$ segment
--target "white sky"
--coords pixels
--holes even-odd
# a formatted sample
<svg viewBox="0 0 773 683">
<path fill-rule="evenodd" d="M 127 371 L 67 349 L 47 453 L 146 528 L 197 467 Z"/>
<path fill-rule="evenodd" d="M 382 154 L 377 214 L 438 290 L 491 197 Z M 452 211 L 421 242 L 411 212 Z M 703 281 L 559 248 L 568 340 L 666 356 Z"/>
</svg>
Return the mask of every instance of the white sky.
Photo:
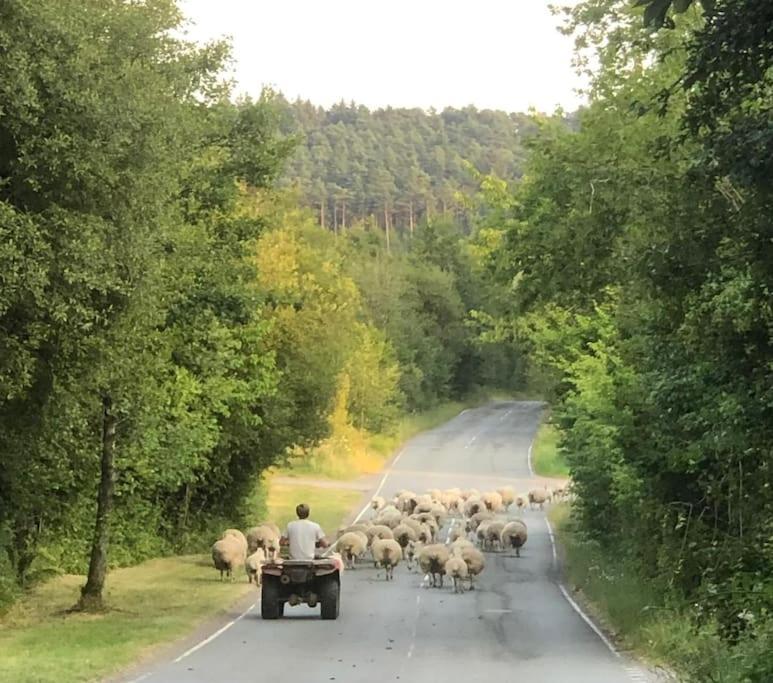
<svg viewBox="0 0 773 683">
<path fill-rule="evenodd" d="M 561 19 L 550 14 L 546 0 L 181 0 L 182 10 L 195 23 L 188 30 L 189 37 L 199 41 L 228 35 L 232 40 L 237 90 L 258 96 L 263 85 L 271 85 L 292 99 L 298 96 L 326 107 L 343 98 L 374 108 L 389 106 L 430 108 L 473 106 L 511 111 L 526 111 L 531 105 L 541 111 L 552 111 L 557 104 L 571 111 L 582 101 L 573 90 L 581 84 L 571 67 L 572 41 L 555 30 Z"/>
</svg>

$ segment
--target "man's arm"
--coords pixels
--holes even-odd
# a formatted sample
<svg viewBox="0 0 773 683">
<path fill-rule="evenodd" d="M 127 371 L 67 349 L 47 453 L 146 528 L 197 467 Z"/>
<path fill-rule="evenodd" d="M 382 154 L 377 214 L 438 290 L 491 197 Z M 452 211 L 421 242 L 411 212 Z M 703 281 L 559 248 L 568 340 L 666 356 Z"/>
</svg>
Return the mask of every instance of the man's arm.
<svg viewBox="0 0 773 683">
<path fill-rule="evenodd" d="M 317 537 L 316 546 L 322 548 L 326 548 L 330 545 L 325 536 L 324 532 L 318 524 L 317 526 L 316 535 Z"/>
</svg>

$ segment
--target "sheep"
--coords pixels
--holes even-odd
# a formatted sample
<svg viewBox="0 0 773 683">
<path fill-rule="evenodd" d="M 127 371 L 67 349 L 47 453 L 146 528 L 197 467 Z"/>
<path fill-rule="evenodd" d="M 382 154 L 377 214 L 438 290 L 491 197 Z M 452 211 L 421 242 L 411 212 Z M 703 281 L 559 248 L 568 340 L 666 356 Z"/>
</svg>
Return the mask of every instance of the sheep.
<svg viewBox="0 0 773 683">
<path fill-rule="evenodd" d="M 481 498 L 487 509 L 492 512 L 496 512 L 501 510 L 503 506 L 502 496 L 497 491 L 491 491 L 483 494 L 482 498 Z"/>
<path fill-rule="evenodd" d="M 446 575 L 451 577 L 453 581 L 453 585 L 454 593 L 464 592 L 464 588 L 463 581 L 469 577 L 469 571 L 466 563 L 461 557 L 455 556 L 451 556 L 446 562 L 444 568 Z"/>
<path fill-rule="evenodd" d="M 402 520 L 402 513 L 393 506 L 388 506 L 381 510 L 375 519 L 373 520 L 374 524 L 387 526 L 393 528 L 399 524 Z"/>
<path fill-rule="evenodd" d="M 485 545 L 492 551 L 496 549 L 496 546 L 500 546 L 500 536 L 506 522 L 499 520 L 489 522 L 486 528 L 485 541 Z"/>
<path fill-rule="evenodd" d="M 368 540 L 368 544 L 370 547 L 375 539 L 393 539 L 394 535 L 392 530 L 390 527 L 383 525 L 373 525 L 364 532 Z"/>
<path fill-rule="evenodd" d="M 517 494 L 515 498 L 515 504 L 520 511 L 526 506 L 527 497 L 523 494 Z"/>
<path fill-rule="evenodd" d="M 274 538 L 278 538 L 280 534 L 266 524 L 248 529 L 246 536 L 247 544 L 249 553 L 253 553 L 259 549 L 265 549 L 267 542 Z"/>
<path fill-rule="evenodd" d="M 486 510 L 479 512 L 475 514 L 467 521 L 466 526 L 468 531 L 476 531 L 478 527 L 482 522 L 487 521 L 491 521 L 494 517 L 492 513 Z"/>
<path fill-rule="evenodd" d="M 493 519 L 484 521 L 477 527 L 476 534 L 479 546 L 480 547 L 485 549 L 486 545 L 488 526 L 492 523 Z"/>
<path fill-rule="evenodd" d="M 272 560 L 276 561 L 279 556 L 280 552 L 280 536 L 276 535 L 267 540 L 265 544 L 265 550 L 268 558 Z"/>
<path fill-rule="evenodd" d="M 446 507 L 439 503 L 433 503 L 430 508 L 429 512 L 434 516 L 438 524 L 442 526 L 443 523 L 448 513 Z"/>
<path fill-rule="evenodd" d="M 512 486 L 504 486 L 496 490 L 502 498 L 502 504 L 506 512 L 515 500 L 515 495 Z"/>
<path fill-rule="evenodd" d="M 458 556 L 462 558 L 467 565 L 469 578 L 469 589 L 472 590 L 474 589 L 473 581 L 475 576 L 479 575 L 485 567 L 485 558 L 481 551 L 474 547 L 468 546 L 464 546 L 457 552 Z"/>
<path fill-rule="evenodd" d="M 459 538 L 451 543 L 450 548 L 451 553 L 461 556 L 460 554 L 462 549 L 466 547 L 474 548 L 474 544 L 470 540 L 466 538 Z"/>
<path fill-rule="evenodd" d="M 282 531 L 276 523 L 269 521 L 265 521 L 256 526 L 262 526 L 267 527 L 274 531 L 277 536 L 282 536 Z"/>
<path fill-rule="evenodd" d="M 535 504 L 538 504 L 540 510 L 544 510 L 544 504 L 548 499 L 548 494 L 545 488 L 534 488 L 529 491 L 528 494 L 529 505 L 532 510 Z"/>
<path fill-rule="evenodd" d="M 404 491 L 399 495 L 397 497 L 394 507 L 400 512 L 408 514 L 412 514 L 414 509 L 418 503 L 417 497 L 415 493 L 408 491 Z"/>
<path fill-rule="evenodd" d="M 476 497 L 477 498 L 468 498 L 464 505 L 464 513 L 466 517 L 471 517 L 475 514 L 485 509 L 485 504 L 481 499 Z"/>
<path fill-rule="evenodd" d="M 364 554 L 367 547 L 368 540 L 364 533 L 356 531 L 344 533 L 335 543 L 333 548 L 341 552 L 346 568 L 350 569 L 354 568 L 356 559 L 361 558 Z"/>
<path fill-rule="evenodd" d="M 525 544 L 528 537 L 526 524 L 521 520 L 517 519 L 511 521 L 503 527 L 500 536 L 501 543 L 503 548 L 507 547 L 514 548 L 517 557 L 520 557 L 520 548 Z"/>
<path fill-rule="evenodd" d="M 385 507 L 386 503 L 385 499 L 380 496 L 374 496 L 371 502 L 371 507 L 374 511 L 378 511 Z"/>
<path fill-rule="evenodd" d="M 419 531 L 417 535 L 417 540 L 424 544 L 431 544 L 434 539 L 432 530 L 427 524 L 422 524 Z"/>
<path fill-rule="evenodd" d="M 433 587 L 438 587 L 442 588 L 445 571 L 445 565 L 450 556 L 448 547 L 442 544 L 434 544 L 432 545 L 424 546 L 418 554 L 419 565 L 425 574 L 430 576 L 430 585 Z"/>
<path fill-rule="evenodd" d="M 224 572 L 229 579 L 233 582 L 233 571 L 244 564 L 246 557 L 245 547 L 240 542 L 238 537 L 229 534 L 214 543 L 212 547 L 212 556 L 214 567 L 220 571 L 220 578 L 222 582 Z"/>
<path fill-rule="evenodd" d="M 261 568 L 266 559 L 266 555 L 263 549 L 256 549 L 250 556 L 246 558 L 245 568 L 248 578 L 248 582 L 253 583 L 253 578 L 257 587 L 261 584 Z"/>
<path fill-rule="evenodd" d="M 409 542 L 418 540 L 418 535 L 415 529 L 404 523 L 402 523 L 393 529 L 393 538 L 399 543 L 402 548 L 406 548 Z"/>
<path fill-rule="evenodd" d="M 405 549 L 405 553 L 406 563 L 409 570 L 413 572 L 413 563 L 424 546 L 423 542 L 417 541 L 409 541 Z"/>
<path fill-rule="evenodd" d="M 402 549 L 399 543 L 393 539 L 384 538 L 374 540 L 371 548 L 374 560 L 377 564 L 385 567 L 386 580 L 392 580 L 394 567 L 402 560 Z"/>
<path fill-rule="evenodd" d="M 461 496 L 465 502 L 466 501 L 472 498 L 479 498 L 480 494 L 477 489 L 471 488 L 473 489 L 468 489 L 461 492 Z"/>
<path fill-rule="evenodd" d="M 461 512 L 461 507 L 462 499 L 458 489 L 449 489 L 441 493 L 440 502 L 449 512 Z"/>
<path fill-rule="evenodd" d="M 415 519 L 408 517 L 404 517 L 401 521 L 400 525 L 408 526 L 413 529 L 416 534 L 420 532 L 422 528 L 422 523 Z"/>
<path fill-rule="evenodd" d="M 428 489 L 427 493 L 431 498 L 433 502 L 440 502 L 442 494 L 439 489 L 434 488 L 432 489 Z"/>
<path fill-rule="evenodd" d="M 461 538 L 466 538 L 466 530 L 465 525 L 460 522 L 456 522 L 458 523 L 453 524 L 449 532 L 448 539 L 453 542 Z"/>
<path fill-rule="evenodd" d="M 248 545 L 247 540 L 245 536 L 240 530 L 236 529 L 226 529 L 222 534 L 221 538 L 226 538 L 227 536 L 231 536 L 237 539 L 240 545 L 244 548 L 245 555 L 248 549 Z"/>
<path fill-rule="evenodd" d="M 359 523 L 344 527 L 340 527 L 337 532 L 337 538 L 339 538 L 346 533 L 353 532 L 357 532 L 361 533 L 366 534 L 367 530 L 372 526 L 368 523 Z"/>
</svg>

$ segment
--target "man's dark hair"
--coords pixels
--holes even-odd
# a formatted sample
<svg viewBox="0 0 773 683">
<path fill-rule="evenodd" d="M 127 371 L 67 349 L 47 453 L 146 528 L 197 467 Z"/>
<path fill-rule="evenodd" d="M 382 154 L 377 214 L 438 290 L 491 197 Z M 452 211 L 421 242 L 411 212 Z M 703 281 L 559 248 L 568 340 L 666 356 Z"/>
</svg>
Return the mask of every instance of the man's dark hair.
<svg viewBox="0 0 773 683">
<path fill-rule="evenodd" d="M 307 519 L 310 513 L 310 509 L 308 505 L 304 503 L 302 503 L 296 506 L 296 513 L 299 519 Z"/>
</svg>

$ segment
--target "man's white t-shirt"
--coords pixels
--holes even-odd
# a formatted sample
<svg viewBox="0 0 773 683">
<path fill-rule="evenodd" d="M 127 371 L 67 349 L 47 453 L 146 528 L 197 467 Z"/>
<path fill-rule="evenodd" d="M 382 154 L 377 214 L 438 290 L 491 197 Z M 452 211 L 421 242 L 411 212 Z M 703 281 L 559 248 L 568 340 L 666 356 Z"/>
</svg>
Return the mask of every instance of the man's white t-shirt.
<svg viewBox="0 0 773 683">
<path fill-rule="evenodd" d="M 324 538 L 324 533 L 321 527 L 317 524 L 307 519 L 302 519 L 288 523 L 285 535 L 289 542 L 289 550 L 290 558 L 296 560 L 309 560 L 314 559 L 315 555 L 316 542 Z"/>
</svg>

